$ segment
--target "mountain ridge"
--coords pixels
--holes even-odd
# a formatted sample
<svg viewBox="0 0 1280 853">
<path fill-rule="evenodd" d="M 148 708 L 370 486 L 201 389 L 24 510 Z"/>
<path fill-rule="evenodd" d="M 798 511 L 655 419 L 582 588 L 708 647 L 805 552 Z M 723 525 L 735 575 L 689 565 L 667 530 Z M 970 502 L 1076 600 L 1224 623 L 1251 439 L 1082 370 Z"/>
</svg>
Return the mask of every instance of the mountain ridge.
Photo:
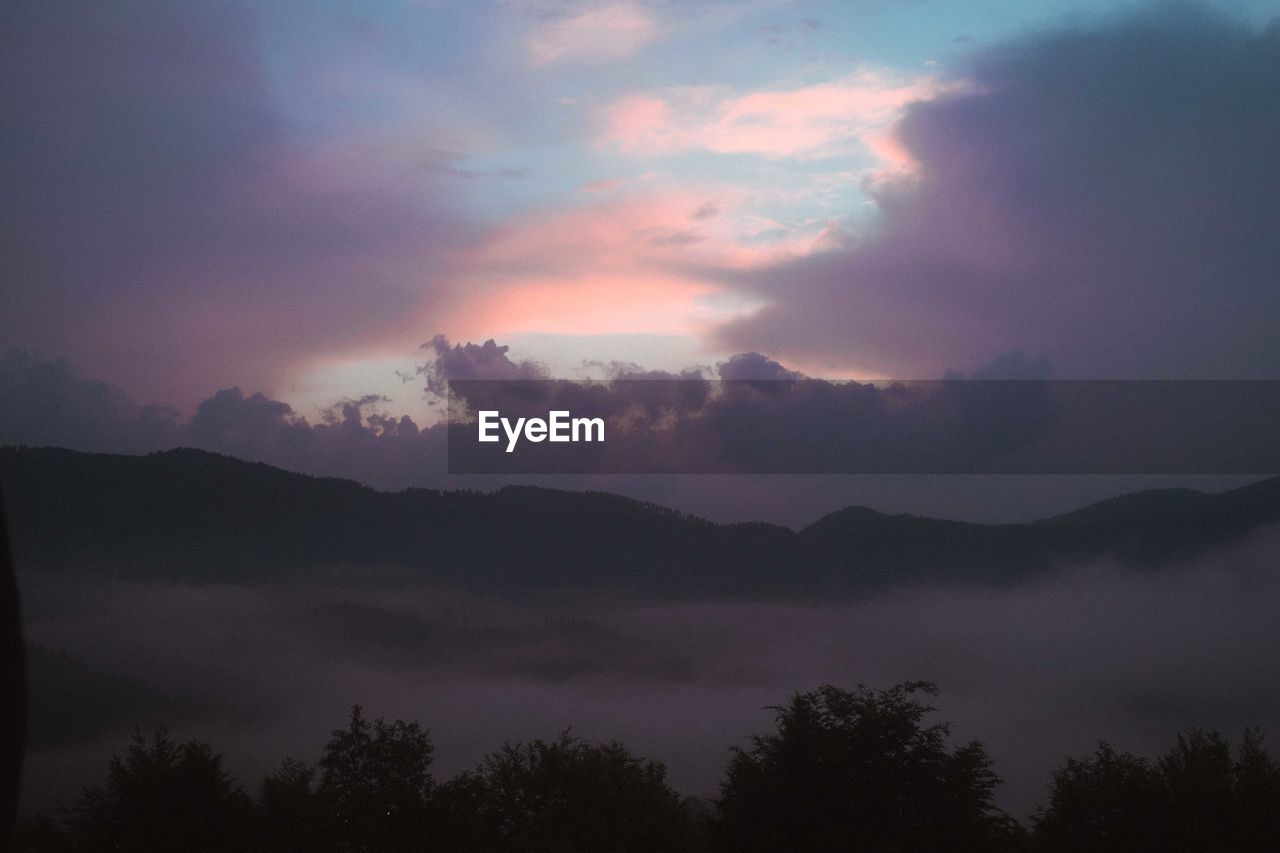
<svg viewBox="0 0 1280 853">
<path fill-rule="evenodd" d="M 18 565 L 120 576 L 212 581 L 257 581 L 311 576 L 320 566 L 344 576 L 357 567 L 386 569 L 390 576 L 454 585 L 491 593 L 576 589 L 689 598 L 844 598 L 904 584 L 964 582 L 1007 583 L 1036 576 L 1063 563 L 1109 558 L 1148 569 L 1205 552 L 1280 520 L 1280 477 L 1213 494 L 1186 489 L 1151 490 L 1123 495 L 1034 522 L 983 524 L 846 506 L 798 530 L 763 522 L 717 523 L 663 506 L 612 494 L 510 484 L 491 492 L 422 489 L 382 492 L 352 481 L 297 473 L 204 451 L 185 448 L 140 456 L 87 453 L 56 448 L 0 447 L 0 476 Z"/>
</svg>

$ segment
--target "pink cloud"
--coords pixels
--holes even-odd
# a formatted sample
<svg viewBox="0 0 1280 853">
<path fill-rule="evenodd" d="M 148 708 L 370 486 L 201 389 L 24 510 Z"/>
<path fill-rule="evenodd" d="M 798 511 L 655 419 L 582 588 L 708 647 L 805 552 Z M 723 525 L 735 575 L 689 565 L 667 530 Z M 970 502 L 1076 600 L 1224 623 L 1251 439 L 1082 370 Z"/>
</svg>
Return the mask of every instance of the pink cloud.
<svg viewBox="0 0 1280 853">
<path fill-rule="evenodd" d="M 699 86 L 670 89 L 658 93 L 626 95 L 608 106 L 601 141 L 627 153 L 667 153 L 700 148 L 719 153 L 750 153 L 769 158 L 829 156 L 849 152 L 851 141 L 860 141 L 878 154 L 887 153 L 883 134 L 910 103 L 930 99 L 955 87 L 928 76 L 903 79 L 886 71 L 867 68 L 837 80 L 795 89 L 734 94 L 728 87 Z"/>
<path fill-rule="evenodd" d="M 636 54 L 656 37 L 658 30 L 657 24 L 647 10 L 634 3 L 622 2 L 566 15 L 556 16 L 536 27 L 528 38 L 527 45 L 530 63 L 536 67 L 562 62 L 599 63 L 618 61 Z"/>
<path fill-rule="evenodd" d="M 715 292 L 714 285 L 676 276 L 641 272 L 594 275 L 584 273 L 567 282 L 558 278 L 524 280 L 519 285 L 494 292 L 466 306 L 450 325 L 469 337 L 480 337 L 495 328 L 500 336 L 530 332 L 583 335 L 637 333 L 660 334 L 688 334 L 698 331 L 699 299 Z"/>
<path fill-rule="evenodd" d="M 626 333 L 699 334 L 741 311 L 741 303 L 724 300 L 724 288 L 707 270 L 753 269 L 806 250 L 800 245 L 757 247 L 742 243 L 737 228 L 734 206 L 742 202 L 729 187 L 707 190 L 657 188 L 640 193 L 592 195 L 588 204 L 557 211 L 538 211 L 517 219 L 485 243 L 465 252 L 449 285 L 450 297 L 433 309 L 430 318 L 418 320 L 460 339 L 538 332 L 581 335 Z"/>
</svg>

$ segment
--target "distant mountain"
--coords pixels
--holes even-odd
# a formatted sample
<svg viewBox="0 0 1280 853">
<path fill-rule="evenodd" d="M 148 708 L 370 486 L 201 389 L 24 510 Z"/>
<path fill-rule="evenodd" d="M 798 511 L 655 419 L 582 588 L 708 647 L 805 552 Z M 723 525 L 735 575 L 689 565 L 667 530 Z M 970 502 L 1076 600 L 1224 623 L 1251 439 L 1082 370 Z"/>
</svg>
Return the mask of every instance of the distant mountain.
<svg viewBox="0 0 1280 853">
<path fill-rule="evenodd" d="M 196 450 L 175 450 L 141 457 L 84 453 L 52 448 L 2 448 L 0 476 L 18 568 L 190 580 L 261 581 L 291 578 L 404 578 L 449 584 L 483 592 L 522 593 L 569 588 L 687 598 L 848 597 L 912 582 L 1013 582 L 1068 562 L 1111 557 L 1135 566 L 1155 567 L 1226 544 L 1280 518 L 1280 477 L 1219 494 L 1160 489 L 1128 495 L 1028 524 L 988 525 L 897 515 L 854 507 L 834 512 L 799 532 L 766 523 L 716 524 L 665 508 L 607 494 L 511 486 L 489 493 L 413 489 L 390 494 L 339 479 L 317 478 Z"/>
</svg>

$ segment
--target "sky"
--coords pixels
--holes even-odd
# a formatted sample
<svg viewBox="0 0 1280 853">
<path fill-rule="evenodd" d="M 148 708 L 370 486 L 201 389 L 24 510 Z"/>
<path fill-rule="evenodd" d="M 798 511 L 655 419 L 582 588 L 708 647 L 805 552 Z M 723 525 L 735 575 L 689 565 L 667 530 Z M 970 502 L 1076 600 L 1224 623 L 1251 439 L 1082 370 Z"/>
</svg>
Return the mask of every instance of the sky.
<svg viewBox="0 0 1280 853">
<path fill-rule="evenodd" d="M 1280 0 L 1177 2 L 1078 0 L 224 0 L 8 0 L 0 19 L 0 440 L 133 454 L 186 445 L 390 488 L 496 484 L 446 477 L 435 389 L 446 379 L 676 374 L 936 379 L 952 371 L 991 378 L 1280 379 Z M 927 591 L 825 611 L 709 605 L 603 612 L 602 621 L 706 657 L 694 683 L 587 677 L 564 685 L 379 668 L 313 648 L 287 590 L 85 589 L 83 608 L 66 614 L 27 588 L 31 636 L 108 668 L 143 661 L 141 676 L 239 696 L 272 710 L 272 692 L 297 688 L 279 727 L 233 733 L 232 758 L 269 754 L 304 728 L 323 734 L 352 698 L 394 715 L 431 702 L 445 770 L 468 766 L 503 738 L 548 737 L 570 722 L 589 738 L 621 735 L 670 764 L 678 786 L 705 794 L 726 753 L 767 720 L 759 710 L 799 686 L 925 676 L 943 681 L 961 735 L 990 737 L 1020 815 L 1035 804 L 1048 767 L 1103 735 L 1148 754 L 1169 744 L 1176 725 L 1270 723 L 1280 712 L 1270 680 L 1275 642 L 1274 534 L 1166 578 L 1080 565 L 1036 588 Z M 978 521 L 1031 520 L 1148 485 L 1227 489 L 1248 477 L 711 477 L 543 479 L 548 484 L 619 492 L 725 521 L 763 518 L 798 527 L 846 504 Z M 1079 720 L 1069 742 L 1041 737 Z M 767 642 L 782 651 L 741 668 Z M 50 763 L 45 778 L 74 778 Z"/>
<path fill-rule="evenodd" d="M 714 371 L 734 354 L 757 354 L 810 376 L 928 378 L 1015 361 L 1060 378 L 1280 378 L 1280 293 L 1280 3 L 949 2 L 922 0 L 684 2 L 567 0 L 195 3 L 134 0 L 122 3 L 12 2 L 0 15 L 0 211 L 4 258 L 0 328 L 11 406 L 67 410 L 30 376 L 31 365 L 60 363 L 122 405 L 188 419 L 234 393 L 318 425 L 355 400 L 362 429 L 434 417 L 422 370 L 451 347 L 508 346 L 506 358 L 560 378 L 611 375 L 621 369 Z"/>
</svg>

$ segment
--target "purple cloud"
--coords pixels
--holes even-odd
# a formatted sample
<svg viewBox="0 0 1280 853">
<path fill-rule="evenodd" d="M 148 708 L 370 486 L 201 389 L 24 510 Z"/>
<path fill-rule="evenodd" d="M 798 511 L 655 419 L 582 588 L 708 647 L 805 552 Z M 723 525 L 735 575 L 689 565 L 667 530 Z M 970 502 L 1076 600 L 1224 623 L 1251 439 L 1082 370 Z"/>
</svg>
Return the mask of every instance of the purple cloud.
<svg viewBox="0 0 1280 853">
<path fill-rule="evenodd" d="M 550 378 L 542 365 L 528 360 L 516 361 L 507 356 L 510 346 L 498 345 L 492 338 L 479 345 L 471 343 L 450 345 L 445 335 L 438 335 L 420 348 L 430 356 L 419 368 L 419 374 L 425 376 L 427 390 L 440 396 L 447 394 L 449 380 L 539 380 Z"/>
<path fill-rule="evenodd" d="M 935 376 L 952 365 L 980 363 L 1016 346 L 1047 353 L 1062 376 L 1088 378 L 1274 377 L 1280 361 L 1280 294 L 1275 273 L 1280 264 L 1280 26 L 1257 32 L 1180 5 L 1099 28 L 1052 32 L 985 53 L 972 65 L 970 91 L 913 105 L 897 129 L 899 138 L 919 166 L 915 182 L 876 188 L 881 221 L 863 242 L 763 270 L 725 274 L 740 287 L 772 301 L 761 313 L 719 330 L 726 348 L 766 350 L 794 361 L 862 365 L 888 376 Z"/>
<path fill-rule="evenodd" d="M 131 0 L 121 6 L 39 1 L 6 4 L 0 18 L 0 247 L 5 257 L 0 337 L 92 365 L 136 391 L 186 407 L 198 402 L 189 389 L 228 381 L 266 387 L 307 355 L 369 345 L 403 329 L 405 315 L 429 305 L 445 265 L 438 247 L 464 241 L 467 229 L 441 200 L 428 174 L 405 174 L 404 157 L 391 157 L 352 127 L 303 136 L 272 95 L 249 12 L 239 5 Z M 420 157 L 433 154 L 428 133 Z"/>
</svg>

